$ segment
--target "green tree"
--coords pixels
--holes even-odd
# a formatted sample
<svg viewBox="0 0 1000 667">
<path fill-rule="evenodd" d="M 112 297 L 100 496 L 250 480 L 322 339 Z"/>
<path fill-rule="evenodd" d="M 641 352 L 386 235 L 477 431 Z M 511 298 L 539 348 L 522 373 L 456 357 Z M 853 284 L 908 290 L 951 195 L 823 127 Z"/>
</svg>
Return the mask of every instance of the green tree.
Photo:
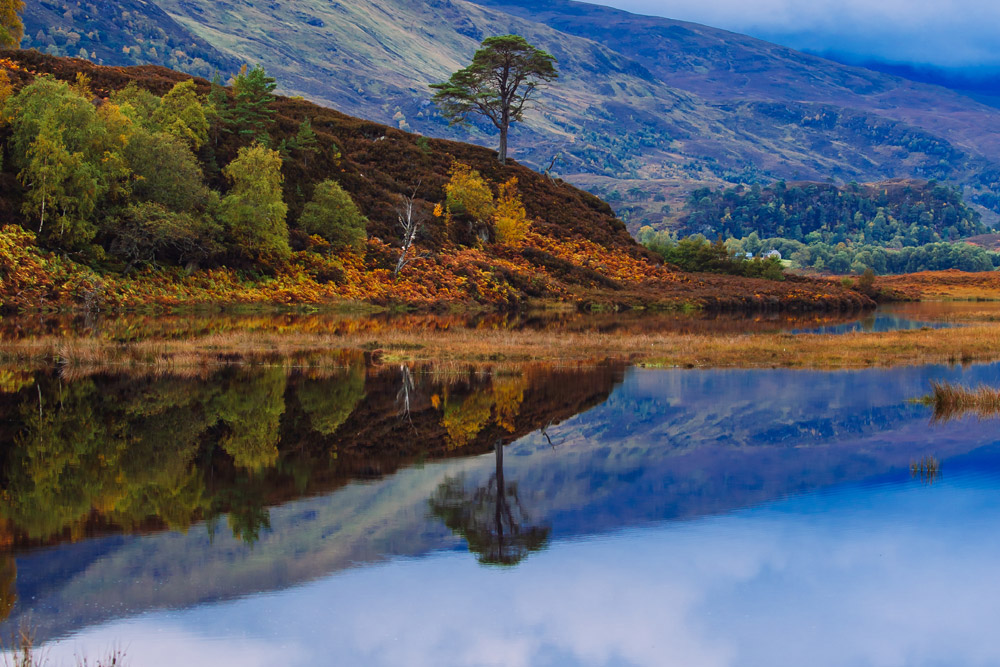
<svg viewBox="0 0 1000 667">
<path fill-rule="evenodd" d="M 27 189 L 22 212 L 39 220 L 38 235 L 49 244 L 69 250 L 80 249 L 93 239 L 97 230 L 90 217 L 96 207 L 98 191 L 98 181 L 95 171 L 78 152 L 71 153 L 63 141 L 60 128 L 50 119 L 43 123 L 37 136 L 28 148 L 25 166 L 18 178 Z M 47 215 L 54 223 L 46 227 Z"/>
<path fill-rule="evenodd" d="M 188 143 L 195 152 L 208 140 L 209 124 L 202 101 L 198 97 L 194 81 L 189 79 L 178 83 L 164 96 L 154 114 L 153 120 L 161 131 L 175 136 Z"/>
<path fill-rule="evenodd" d="M 554 58 L 549 54 L 531 45 L 522 37 L 515 35 L 488 37 L 476 52 L 470 65 L 452 74 L 447 82 L 430 85 L 435 91 L 433 99 L 445 117 L 454 124 L 467 121 L 470 114 L 482 115 L 491 121 L 500 133 L 499 160 L 502 165 L 506 162 L 509 127 L 511 123 L 523 121 L 523 114 L 541 85 L 558 78 Z"/>
<path fill-rule="evenodd" d="M 250 141 L 265 143 L 269 142 L 269 130 L 274 121 L 273 116 L 275 112 L 271 105 L 274 99 L 273 91 L 276 87 L 275 79 L 267 75 L 263 67 L 257 65 L 249 69 L 245 65 L 233 81 L 234 105 L 231 122 L 240 136 Z"/>
<path fill-rule="evenodd" d="M 203 174 L 194 155 L 185 143 L 177 136 L 160 132 L 151 132 L 141 128 L 132 134 L 124 151 L 126 162 L 134 177 L 133 195 L 136 199 L 160 203 L 173 211 L 189 212 L 204 206 L 211 196 L 203 181 Z"/>
<path fill-rule="evenodd" d="M 307 233 L 317 235 L 329 241 L 333 249 L 347 249 L 362 250 L 367 237 L 366 232 L 367 219 L 362 215 L 348 193 L 336 181 L 326 180 L 316 186 L 312 200 L 306 204 L 299 219 L 299 227 Z"/>
<path fill-rule="evenodd" d="M 282 260 L 290 255 L 286 220 L 287 206 L 282 200 L 282 189 L 281 158 L 278 152 L 256 143 L 240 149 L 238 157 L 222 171 L 232 185 L 231 192 L 222 200 L 222 218 L 232 238 L 246 251 L 259 258 L 267 257 Z"/>
<path fill-rule="evenodd" d="M 140 88 L 135 82 L 129 82 L 124 88 L 111 92 L 110 101 L 119 106 L 123 114 L 132 120 L 136 125 L 147 129 L 151 131 L 155 129 L 154 119 L 157 115 L 160 104 L 160 98 L 144 88 Z"/>
<path fill-rule="evenodd" d="M 20 17 L 25 7 L 23 0 L 0 0 L 0 48 L 15 48 L 19 46 L 24 33 L 24 27 Z"/>
<path fill-rule="evenodd" d="M 300 125 L 297 134 L 292 140 L 290 147 L 302 154 L 305 167 L 308 167 L 308 158 L 310 154 L 315 154 L 319 152 L 319 144 L 315 133 L 312 128 L 310 119 L 307 116 Z"/>
<path fill-rule="evenodd" d="M 210 128 L 209 132 L 213 147 L 217 146 L 221 134 L 228 131 L 232 120 L 232 112 L 229 94 L 223 85 L 221 76 L 216 72 L 213 77 L 205 109 Z"/>
</svg>

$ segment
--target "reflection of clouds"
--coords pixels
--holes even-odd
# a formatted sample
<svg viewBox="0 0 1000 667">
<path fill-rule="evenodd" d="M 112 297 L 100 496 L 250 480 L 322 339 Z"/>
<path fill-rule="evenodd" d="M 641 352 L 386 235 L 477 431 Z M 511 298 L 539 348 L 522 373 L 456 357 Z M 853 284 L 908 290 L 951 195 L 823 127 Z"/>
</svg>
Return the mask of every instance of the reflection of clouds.
<svg viewBox="0 0 1000 667">
<path fill-rule="evenodd" d="M 995 530 L 1000 514 L 993 488 L 960 489 L 949 478 L 939 486 L 866 487 L 816 494 L 726 516 L 626 532 L 600 539 L 560 542 L 511 571 L 479 567 L 468 554 L 449 552 L 347 572 L 279 593 L 175 612 L 151 614 L 91 629 L 50 651 L 55 659 L 82 645 L 90 655 L 116 641 L 126 644 L 132 665 L 374 664 L 397 665 L 495 664 L 499 665 L 594 664 L 685 665 L 690 666 L 1000 664 L 1000 644 L 992 640 L 1000 610 L 1000 581 L 994 576 L 1000 542 Z"/>
</svg>

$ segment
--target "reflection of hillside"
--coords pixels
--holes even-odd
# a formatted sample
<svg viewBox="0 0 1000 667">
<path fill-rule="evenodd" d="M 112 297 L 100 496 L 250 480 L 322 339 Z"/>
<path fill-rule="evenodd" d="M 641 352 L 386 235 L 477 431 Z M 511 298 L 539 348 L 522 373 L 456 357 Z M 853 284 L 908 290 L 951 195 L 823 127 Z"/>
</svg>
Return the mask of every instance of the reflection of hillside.
<svg viewBox="0 0 1000 667">
<path fill-rule="evenodd" d="M 519 375 L 437 375 L 390 367 L 366 369 L 359 359 L 346 358 L 343 370 L 287 373 L 283 368 L 244 370 L 230 368 L 202 378 L 95 376 L 68 383 L 42 374 L 12 394 L 0 394 L 0 429 L 6 441 L 4 495 L 0 502 L 0 518 L 5 520 L 8 548 L 80 538 L 98 533 L 144 531 L 164 527 L 185 531 L 192 522 L 225 514 L 233 533 L 253 542 L 268 525 L 267 507 L 299 497 L 329 491 L 355 479 L 368 479 L 391 473 L 413 461 L 486 452 L 498 436 L 508 440 L 569 417 L 605 399 L 623 373 L 613 365 L 579 370 L 552 370 L 529 366 Z M 413 380 L 406 419 L 401 417 L 398 404 L 402 370 Z"/>
<path fill-rule="evenodd" d="M 267 501 L 298 498 L 269 508 L 269 525 L 252 548 L 220 529 L 211 537 L 202 529 L 78 542 L 18 557 L 18 600 L 10 624 L 30 613 L 48 637 L 111 618 L 169 606 L 184 606 L 284 588 L 357 565 L 463 545 L 448 527 L 481 541 L 481 553 L 489 553 L 493 534 L 482 514 L 496 506 L 477 502 L 497 486 L 497 460 L 489 448 L 495 438 L 514 439 L 503 454 L 504 484 L 516 482 L 517 502 L 531 513 L 526 525 L 550 528 L 549 547 L 557 550 L 560 538 L 597 534 L 652 522 L 725 512 L 793 494 L 871 480 L 910 483 L 911 461 L 933 455 L 951 470 L 956 457 L 996 440 L 992 427 L 970 420 L 931 427 L 929 410 L 907 401 L 933 378 L 958 378 L 975 383 L 997 378 L 1000 366 L 979 366 L 963 371 L 931 368 L 829 373 L 790 371 L 635 371 L 602 403 L 602 399 L 621 375 L 616 370 L 527 372 L 523 398 L 515 411 L 510 408 L 520 394 L 518 378 L 493 379 L 473 374 L 444 380 L 416 372 L 409 424 L 399 413 L 400 368 L 384 368 L 366 378 L 365 397 L 327 444 L 339 466 L 310 473 L 284 473 L 283 482 L 267 488 Z M 459 447 L 444 423 L 445 405 L 467 406 L 471 416 L 460 423 L 478 425 L 481 402 L 492 402 L 494 419 Z M 308 417 L 289 388 L 281 423 L 303 423 L 298 433 L 309 433 Z M 309 450 L 312 435 L 300 441 L 283 439 L 278 451 Z M 443 492 L 463 502 L 443 504 L 437 518 L 427 508 Z M 552 444 L 539 433 L 525 435 L 560 414 L 568 418 L 547 428 Z M 462 499 L 448 481 L 462 479 Z M 278 479 L 278 473 L 261 473 L 260 479 Z M 225 465 L 213 468 L 225 481 Z M 438 460 L 421 464 L 421 453 Z M 306 380 L 292 376 L 289 387 Z M 414 442 L 427 443 L 423 453 Z"/>
</svg>

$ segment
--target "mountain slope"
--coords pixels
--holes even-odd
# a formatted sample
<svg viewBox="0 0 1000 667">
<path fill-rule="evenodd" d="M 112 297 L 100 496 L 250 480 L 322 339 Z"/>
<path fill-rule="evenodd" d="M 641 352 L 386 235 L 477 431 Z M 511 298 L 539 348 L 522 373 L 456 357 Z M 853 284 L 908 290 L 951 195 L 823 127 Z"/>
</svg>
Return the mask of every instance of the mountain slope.
<svg viewBox="0 0 1000 667">
<path fill-rule="evenodd" d="M 513 136 L 513 155 L 536 167 L 546 167 L 557 153 L 564 160 L 555 169 L 567 179 L 613 200 L 631 227 L 675 217 L 687 193 L 696 187 L 718 183 L 765 182 L 781 178 L 800 180 L 870 181 L 904 176 L 945 179 L 986 192 L 1000 187 L 991 173 L 994 138 L 982 130 L 1000 118 L 999 112 L 955 93 L 840 64 L 725 31 L 562 0 L 483 0 L 477 4 L 460 0 L 410 3 L 399 0 L 366 0 L 348 5 L 306 0 L 293 6 L 209 3 L 204 0 L 160 0 L 170 16 L 229 54 L 258 57 L 292 89 L 355 113 L 430 134 L 444 134 L 492 146 L 492 133 L 451 133 L 428 105 L 425 84 L 441 80 L 468 60 L 482 36 L 515 31 L 558 57 L 564 76 L 545 96 L 545 107 Z"/>
<path fill-rule="evenodd" d="M 642 224 L 675 223 L 690 192 L 698 187 L 787 180 L 875 181 L 899 177 L 939 179 L 965 186 L 982 204 L 1000 210 L 1000 163 L 994 160 L 1000 140 L 986 130 L 1000 122 L 1000 112 L 949 91 L 847 66 L 721 30 L 561 0 L 481 0 L 480 4 L 459 0 L 413 3 L 402 0 L 361 0 L 349 3 L 302 0 L 294 4 L 196 0 L 157 0 L 172 21 L 207 42 L 229 59 L 262 62 L 289 94 L 300 94 L 350 113 L 418 132 L 494 146 L 496 139 L 489 127 L 449 128 L 429 102 L 428 86 L 468 62 L 483 36 L 515 32 L 557 56 L 563 77 L 543 95 L 543 105 L 511 133 L 512 156 L 540 170 L 557 158 L 553 171 L 611 202 L 633 232 Z"/>
<path fill-rule="evenodd" d="M 155 4 L 146 0 L 117 0 L 99 3 L 76 0 L 41 0 L 27 3 L 24 14 L 25 36 L 22 47 L 35 49 L 55 55 L 87 58 L 99 64 L 130 65 L 159 64 L 208 78 L 216 70 L 228 72 L 239 66 L 241 61 L 225 55 L 177 23 Z"/>
</svg>

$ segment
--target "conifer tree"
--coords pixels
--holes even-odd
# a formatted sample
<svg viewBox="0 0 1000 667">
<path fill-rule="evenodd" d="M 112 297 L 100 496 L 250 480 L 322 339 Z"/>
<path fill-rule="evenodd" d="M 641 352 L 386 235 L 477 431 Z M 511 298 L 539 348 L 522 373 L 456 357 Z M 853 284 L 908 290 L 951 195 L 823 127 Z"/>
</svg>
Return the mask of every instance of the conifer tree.
<svg viewBox="0 0 1000 667">
<path fill-rule="evenodd" d="M 311 126 L 311 120 L 307 116 L 300 125 L 297 133 L 293 140 L 292 147 L 302 153 L 305 166 L 308 167 L 308 155 L 318 153 L 319 147 L 316 135 Z"/>
<path fill-rule="evenodd" d="M 276 87 L 275 79 L 267 75 L 263 67 L 257 65 L 249 69 L 245 65 L 234 79 L 233 88 L 235 96 L 232 123 L 239 135 L 249 141 L 256 141 L 263 144 L 270 142 L 269 131 L 274 122 L 273 116 L 275 112 L 271 105 L 274 99 L 273 92 Z"/>
<path fill-rule="evenodd" d="M 213 147 L 217 147 L 221 133 L 231 133 L 232 113 L 230 98 L 222 82 L 221 76 L 217 71 L 213 77 L 205 111 L 210 125 L 210 137 Z"/>
<path fill-rule="evenodd" d="M 553 56 L 531 45 L 522 37 L 515 35 L 488 37 L 476 52 L 470 65 L 452 74 L 448 81 L 429 86 L 436 91 L 433 98 L 444 116 L 454 124 L 465 122 L 470 114 L 481 115 L 489 119 L 500 132 L 499 160 L 502 165 L 506 162 L 509 125 L 513 122 L 523 120 L 523 115 L 540 86 L 558 77 Z"/>
</svg>

